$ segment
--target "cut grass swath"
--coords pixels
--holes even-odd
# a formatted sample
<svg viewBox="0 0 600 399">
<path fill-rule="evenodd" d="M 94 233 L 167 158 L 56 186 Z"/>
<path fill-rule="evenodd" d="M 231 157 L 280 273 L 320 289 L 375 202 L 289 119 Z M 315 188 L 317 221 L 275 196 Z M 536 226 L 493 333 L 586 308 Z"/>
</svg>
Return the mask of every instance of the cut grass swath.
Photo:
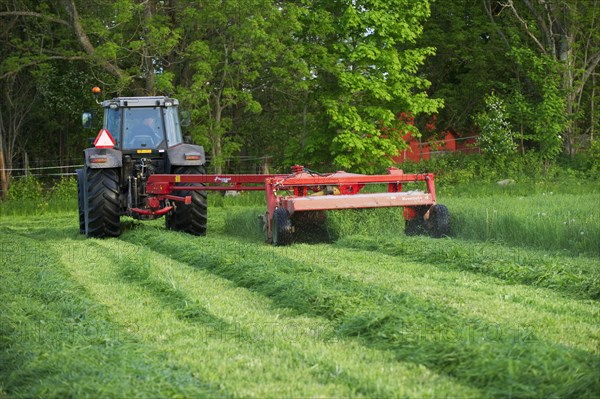
<svg viewBox="0 0 600 399">
<path fill-rule="evenodd" d="M 264 296 L 237 287 L 226 280 L 205 271 L 174 260 L 171 254 L 159 254 L 146 245 L 135 245 L 119 240 L 85 240 L 67 229 L 58 229 L 55 235 L 42 234 L 48 228 L 31 221 L 13 228 L 11 236 L 19 238 L 9 243 L 14 248 L 19 248 L 18 243 L 40 243 L 35 251 L 28 252 L 36 259 L 48 252 L 48 266 L 56 264 L 64 273 L 64 279 L 76 284 L 90 301 L 103 311 L 105 317 L 137 345 L 135 350 L 142 354 L 159 353 L 158 359 L 151 358 L 146 366 L 149 370 L 148 378 L 168 367 L 174 375 L 168 389 L 160 390 L 159 381 L 140 390 L 139 385 L 146 383 L 130 370 L 116 368 L 124 383 L 144 394 L 148 388 L 165 396 L 278 396 L 351 396 L 388 397 L 396 395 L 415 397 L 435 397 L 444 396 L 481 397 L 479 390 L 458 384 L 423 367 L 395 361 L 392 355 L 384 351 L 366 348 L 354 342 L 336 338 L 331 324 L 327 319 L 294 315 L 294 311 L 277 308 Z M 43 365 L 52 368 L 52 378 L 29 381 L 29 397 L 60 388 L 58 396 L 67 396 L 70 389 L 84 396 L 95 389 L 109 397 L 119 396 L 110 388 L 105 391 L 98 389 L 89 375 L 108 373 L 103 368 L 112 364 L 90 358 L 85 372 L 73 374 L 82 388 L 78 390 L 73 389 L 69 368 L 62 368 L 51 358 L 40 358 Z M 197 238 L 169 231 L 168 236 L 192 247 L 198 246 Z M 155 234 L 160 229 L 144 225 L 124 235 Z M 15 291 L 24 291 L 37 282 L 25 279 Z M 221 256 L 242 256 L 224 248 Z M 197 391 L 184 384 L 185 380 L 200 386 Z M 12 385 L 5 388 L 5 392 L 14 393 L 18 390 Z M 124 351 L 123 358 L 136 357 L 135 353 Z M 65 223 L 65 218 L 55 218 L 54 225 Z M 204 380 L 209 382 L 204 385 L 209 392 L 199 392 Z M 118 376 L 109 373 L 106 383 Z M 52 304 L 55 299 L 47 297 L 44 302 Z M 76 296 L 77 292 L 67 292 L 66 297 Z M 26 371 L 31 363 L 24 363 L 21 367 Z M 3 370 L 4 375 L 12 376 L 11 370 Z M 44 340 L 42 350 L 50 350 Z M 70 342 L 64 341 L 64 348 L 70 348 Z"/>
<path fill-rule="evenodd" d="M 486 274 L 503 279 L 507 282 L 548 288 L 580 298 L 600 300 L 600 260 L 587 257 L 551 256 L 546 253 L 517 247 L 511 247 L 498 244 L 484 244 L 447 239 L 433 240 L 423 237 L 403 237 L 399 238 L 364 236 L 355 235 L 338 241 L 336 245 L 347 248 L 361 249 L 394 256 L 403 261 L 411 261 L 440 265 L 445 268 L 468 271 Z"/>
<path fill-rule="evenodd" d="M 88 295 L 85 288 L 73 281 L 72 276 L 67 272 L 50 246 L 22 235 L 2 235 L 0 237 L 3 252 L 0 261 L 2 280 L 0 323 L 1 334 L 0 347 L 0 393 L 17 397 L 112 397 L 199 396 L 224 397 L 229 396 L 220 387 L 211 386 L 192 376 L 191 370 L 185 371 L 165 361 L 164 352 L 141 343 L 122 325 L 114 323 L 105 308 Z"/>
<path fill-rule="evenodd" d="M 466 384 L 476 386 L 491 395 L 532 396 L 543 396 L 552 394 L 589 396 L 600 387 L 595 370 L 598 360 L 597 355 L 544 341 L 532 333 L 528 342 L 514 340 L 520 334 L 517 328 L 462 317 L 443 306 L 402 293 L 392 294 L 387 290 L 375 288 L 322 267 L 319 262 L 293 259 L 276 249 L 264 248 L 250 250 L 250 244 L 233 244 L 217 239 L 207 239 L 201 248 L 184 251 L 184 242 L 170 237 L 159 242 L 148 235 L 127 236 L 130 241 L 153 246 L 157 251 L 172 254 L 180 261 L 194 265 L 228 279 L 241 286 L 267 296 L 280 306 L 294 309 L 302 314 L 325 317 L 335 323 L 341 337 L 358 337 L 363 344 L 392 351 L 398 358 L 417 362 L 439 372 L 449 374 Z M 447 331 L 458 331 L 466 325 L 472 326 L 475 339 L 457 340 L 431 339 L 415 336 L 414 332 L 434 331 L 442 324 Z M 491 338 L 489 334 L 498 327 L 503 333 Z M 561 370 L 560 375 L 550 370 Z M 407 335 L 403 331 L 413 332 Z"/>
</svg>

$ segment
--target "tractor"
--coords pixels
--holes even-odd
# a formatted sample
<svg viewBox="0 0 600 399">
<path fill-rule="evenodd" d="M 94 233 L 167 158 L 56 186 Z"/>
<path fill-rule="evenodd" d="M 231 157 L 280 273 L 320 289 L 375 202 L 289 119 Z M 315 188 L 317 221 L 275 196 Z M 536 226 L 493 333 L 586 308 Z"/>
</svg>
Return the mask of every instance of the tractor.
<svg viewBox="0 0 600 399">
<path fill-rule="evenodd" d="M 204 235 L 206 231 L 206 191 L 179 191 L 182 196 L 149 197 L 146 191 L 146 181 L 152 174 L 200 175 L 205 173 L 206 158 L 203 147 L 184 143 L 181 126 L 189 122 L 189 117 L 180 119 L 177 100 L 169 97 L 119 97 L 101 102 L 104 114 L 103 125 L 92 147 L 84 150 L 84 167 L 77 170 L 79 221 L 80 232 L 88 237 L 110 237 L 119 236 L 121 232 L 120 217 L 125 215 L 137 219 L 146 220 L 165 216 L 165 225 L 169 229 L 186 232 L 195 235 Z M 92 113 L 86 112 L 82 114 L 83 127 L 91 127 Z M 201 184 L 193 183 L 187 186 L 196 186 Z M 95 93 L 99 92 L 99 88 L 94 88 Z"/>
<path fill-rule="evenodd" d="M 446 206 L 437 204 L 433 173 L 405 174 L 399 169 L 389 167 L 385 175 L 361 175 L 342 171 L 321 174 L 299 165 L 293 165 L 290 174 L 246 174 L 210 175 L 205 173 L 206 159 L 203 147 L 184 143 L 180 126 L 189 124 L 189 116 L 179 119 L 178 100 L 167 97 L 121 97 L 101 102 L 104 112 L 103 126 L 94 142 L 94 147 L 84 150 L 85 168 L 77 170 L 80 232 L 89 237 L 113 237 L 121 234 L 120 217 L 126 215 L 143 221 L 164 216 L 166 228 L 196 235 L 205 235 L 207 219 L 207 191 L 246 191 L 255 190 L 264 191 L 267 208 L 263 221 L 266 241 L 279 245 L 290 244 L 307 219 L 310 225 L 322 223 L 324 211 L 333 210 L 393 207 L 404 207 L 405 231 L 407 235 L 428 234 L 434 237 L 443 237 L 450 233 L 449 215 Z M 405 192 L 403 185 L 416 183 L 426 187 L 426 191 L 413 190 Z M 87 112 L 82 115 L 83 127 L 91 127 L 92 114 Z M 361 191 L 367 185 L 371 186 L 370 190 Z"/>
</svg>

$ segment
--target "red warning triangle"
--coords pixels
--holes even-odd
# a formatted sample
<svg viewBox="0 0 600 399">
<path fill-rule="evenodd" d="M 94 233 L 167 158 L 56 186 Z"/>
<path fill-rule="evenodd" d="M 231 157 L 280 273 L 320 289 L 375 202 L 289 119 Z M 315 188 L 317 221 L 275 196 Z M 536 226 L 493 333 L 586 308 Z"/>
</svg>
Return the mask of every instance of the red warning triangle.
<svg viewBox="0 0 600 399">
<path fill-rule="evenodd" d="M 94 146 L 97 148 L 113 148 L 115 145 L 115 141 L 107 129 L 101 129 L 98 134 L 94 142 Z"/>
</svg>

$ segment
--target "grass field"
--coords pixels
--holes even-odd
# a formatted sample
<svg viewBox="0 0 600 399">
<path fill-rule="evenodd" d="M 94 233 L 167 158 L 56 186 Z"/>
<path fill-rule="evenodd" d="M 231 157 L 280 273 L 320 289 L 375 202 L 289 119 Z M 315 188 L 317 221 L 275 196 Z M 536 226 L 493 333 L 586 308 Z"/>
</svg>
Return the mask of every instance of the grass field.
<svg viewBox="0 0 600 399">
<path fill-rule="evenodd" d="M 329 214 L 327 229 L 330 241 L 274 248 L 263 243 L 254 221 L 262 210 L 262 197 L 211 198 L 208 237 L 199 238 L 164 230 L 162 220 L 144 223 L 124 219 L 124 232 L 118 239 L 86 240 L 78 232 L 76 211 L 49 204 L 43 208 L 0 204 L 0 397 L 551 397 L 595 397 L 600 390 L 600 226 L 599 193 L 595 190 L 492 188 L 477 191 L 442 191 L 441 198 L 453 215 L 454 238 L 404 237 L 401 211 L 387 209 Z"/>
</svg>

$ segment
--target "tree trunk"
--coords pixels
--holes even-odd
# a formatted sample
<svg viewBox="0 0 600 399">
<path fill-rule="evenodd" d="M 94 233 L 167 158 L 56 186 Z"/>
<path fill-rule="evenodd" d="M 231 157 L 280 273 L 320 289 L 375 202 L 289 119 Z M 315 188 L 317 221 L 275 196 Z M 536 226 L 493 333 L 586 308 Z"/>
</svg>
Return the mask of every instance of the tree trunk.
<svg viewBox="0 0 600 399">
<path fill-rule="evenodd" d="M 591 75 L 592 83 L 592 87 L 590 103 L 590 144 L 593 143 L 594 139 L 595 125 L 595 93 L 596 89 L 595 82 L 595 78 L 596 74 L 595 73 Z"/>
<path fill-rule="evenodd" d="M 23 166 L 25 178 L 29 176 L 29 161 L 28 154 L 24 149 L 23 152 Z"/>
<path fill-rule="evenodd" d="M 218 96 L 215 101 L 214 108 L 213 119 L 213 123 L 211 128 L 211 132 L 212 156 L 212 162 L 215 174 L 221 174 L 223 169 L 222 148 L 222 137 L 221 130 L 222 114 L 223 108 L 220 103 L 220 96 Z"/>
<path fill-rule="evenodd" d="M 146 89 L 147 95 L 154 96 L 156 95 L 155 80 L 155 72 L 154 68 L 153 55 L 149 53 L 147 44 L 147 40 L 146 44 L 143 48 L 143 55 L 145 68 L 146 82 Z M 150 1 L 146 1 L 144 9 L 144 18 L 145 26 L 150 24 L 153 14 Z M 147 29 L 145 27 L 145 32 Z"/>
<path fill-rule="evenodd" d="M 5 199 L 9 186 L 9 182 L 10 174 L 8 170 L 7 165 L 5 161 L 4 142 L 4 136 L 0 130 L 0 189 L 1 187 L 0 195 L 0 199 Z M 1 125 L 0 129 L 2 129 Z"/>
<path fill-rule="evenodd" d="M 89 55 L 108 72 L 119 79 L 124 80 L 129 76 L 117 65 L 112 63 L 101 57 L 97 57 L 95 48 L 82 26 L 78 11 L 75 4 L 74 0 L 61 0 L 61 4 L 70 17 L 70 23 L 74 33 L 80 45 L 87 54 Z"/>
</svg>

